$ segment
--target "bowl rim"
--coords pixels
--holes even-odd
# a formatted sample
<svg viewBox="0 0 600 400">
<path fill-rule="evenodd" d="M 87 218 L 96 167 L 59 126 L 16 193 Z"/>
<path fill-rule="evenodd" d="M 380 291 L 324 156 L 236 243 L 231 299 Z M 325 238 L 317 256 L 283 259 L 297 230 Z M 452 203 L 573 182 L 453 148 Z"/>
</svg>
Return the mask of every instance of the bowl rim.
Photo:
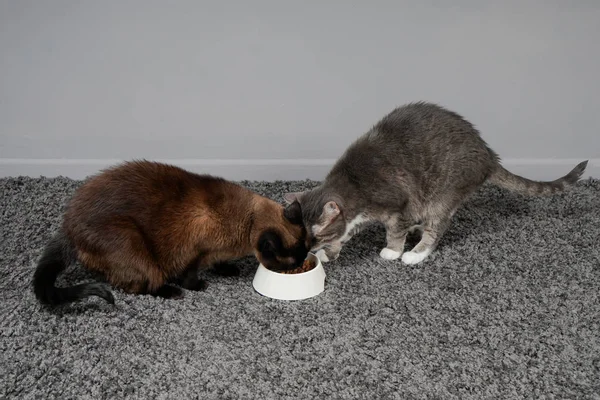
<svg viewBox="0 0 600 400">
<path fill-rule="evenodd" d="M 267 268 L 261 263 L 260 262 L 259 267 L 261 267 L 268 271 L 270 273 L 276 274 L 282 276 L 290 277 L 291 278 L 295 276 L 306 276 L 306 275 L 316 271 L 321 264 L 322 267 L 322 264 L 320 260 L 316 255 L 316 254 L 309 252 L 305 260 L 310 258 L 316 260 L 316 263 L 315 267 L 307 271 L 299 273 L 293 274 L 286 274 L 276 271 L 271 270 Z"/>
</svg>

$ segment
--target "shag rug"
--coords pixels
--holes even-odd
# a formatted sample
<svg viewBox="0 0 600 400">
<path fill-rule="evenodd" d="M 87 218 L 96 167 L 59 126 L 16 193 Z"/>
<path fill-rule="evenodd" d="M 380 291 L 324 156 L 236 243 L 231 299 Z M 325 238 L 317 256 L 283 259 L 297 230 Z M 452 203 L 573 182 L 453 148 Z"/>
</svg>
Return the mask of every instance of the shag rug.
<svg viewBox="0 0 600 400">
<path fill-rule="evenodd" d="M 316 298 L 295 302 L 276 301 L 256 294 L 251 285 L 257 263 L 251 258 L 240 260 L 241 277 L 224 277 L 205 271 L 209 286 L 206 292 L 187 292 L 181 301 L 129 295 L 115 289 L 116 305 L 112 306 L 95 297 L 50 311 L 38 305 L 29 286 L 36 262 L 44 246 L 59 225 L 64 204 L 81 182 L 67 179 L 1 178 L 0 184 L 0 398 L 37 399 L 391 399 L 428 398 L 459 399 L 563 398 L 600 398 L 600 180 L 582 180 L 573 191 L 547 198 L 526 198 L 485 185 L 461 208 L 435 254 L 418 266 L 407 266 L 398 261 L 385 261 L 377 255 L 386 242 L 383 228 L 376 225 L 350 240 L 337 261 L 326 264 L 326 290 Z M 241 184 L 281 202 L 283 193 L 317 186 L 315 181 L 243 182 Z M 91 278 L 80 267 L 72 267 L 58 280 L 61 284 L 78 282 Z"/>
</svg>

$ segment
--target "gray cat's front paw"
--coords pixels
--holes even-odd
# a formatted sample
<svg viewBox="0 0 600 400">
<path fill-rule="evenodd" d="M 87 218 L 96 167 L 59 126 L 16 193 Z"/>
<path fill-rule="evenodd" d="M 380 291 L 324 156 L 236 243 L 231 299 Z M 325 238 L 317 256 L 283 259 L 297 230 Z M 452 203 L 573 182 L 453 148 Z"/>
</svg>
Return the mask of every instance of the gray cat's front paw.
<svg viewBox="0 0 600 400">
<path fill-rule="evenodd" d="M 322 263 L 327 263 L 325 262 L 333 261 L 338 258 L 339 254 L 339 252 L 335 252 L 327 251 L 323 249 L 317 251 L 315 255 L 317 256 Z"/>
<path fill-rule="evenodd" d="M 323 249 L 317 251 L 316 254 L 315 254 L 319 260 L 323 263 L 329 262 L 329 259 Z"/>
<path fill-rule="evenodd" d="M 413 251 L 407 252 L 402 255 L 402 260 L 405 264 L 412 265 L 419 263 L 425 259 L 432 252 L 428 250 L 421 252 L 418 253 Z"/>
<path fill-rule="evenodd" d="M 401 252 L 396 251 L 386 247 L 387 248 L 382 249 L 380 253 L 381 257 L 387 260 L 395 260 L 399 258 L 401 254 Z"/>
</svg>

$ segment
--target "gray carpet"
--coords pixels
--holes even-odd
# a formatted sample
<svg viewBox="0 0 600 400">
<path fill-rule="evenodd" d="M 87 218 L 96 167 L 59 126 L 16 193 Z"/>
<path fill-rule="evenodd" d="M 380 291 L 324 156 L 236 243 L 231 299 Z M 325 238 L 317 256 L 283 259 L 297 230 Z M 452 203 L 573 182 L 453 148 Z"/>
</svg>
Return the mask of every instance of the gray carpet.
<svg viewBox="0 0 600 400">
<path fill-rule="evenodd" d="M 0 179 L 0 230 L 0 398 L 121 399 L 313 399 L 504 398 L 600 398 L 600 180 L 584 180 L 570 193 L 548 198 L 525 198 L 490 187 L 483 188 L 460 210 L 436 254 L 421 265 L 411 267 L 378 258 L 385 239 L 382 227 L 373 227 L 353 239 L 336 262 L 327 265 L 326 291 L 316 298 L 299 302 L 284 302 L 264 298 L 253 291 L 251 283 L 256 263 L 250 259 L 241 260 L 242 277 L 228 278 L 206 273 L 210 288 L 204 293 L 187 292 L 184 299 L 177 301 L 115 293 L 117 305 L 112 307 L 95 298 L 50 312 L 37 305 L 29 286 L 34 266 L 44 245 L 58 225 L 63 204 L 80 182 L 63 179 Z M 280 201 L 282 193 L 316 185 L 308 182 L 243 183 Z M 89 278 L 81 269 L 71 268 L 62 282 L 74 282 Z"/>
</svg>

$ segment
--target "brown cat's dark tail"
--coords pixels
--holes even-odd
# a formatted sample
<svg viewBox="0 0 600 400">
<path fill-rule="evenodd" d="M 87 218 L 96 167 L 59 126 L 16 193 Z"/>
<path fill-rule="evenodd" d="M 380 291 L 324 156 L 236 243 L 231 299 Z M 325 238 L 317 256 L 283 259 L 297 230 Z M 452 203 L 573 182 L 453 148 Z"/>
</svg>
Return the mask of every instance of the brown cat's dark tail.
<svg viewBox="0 0 600 400">
<path fill-rule="evenodd" d="M 89 283 L 81 284 L 69 287 L 60 288 L 55 286 L 55 282 L 59 273 L 63 271 L 74 260 L 72 247 L 64 235 L 62 231 L 54 236 L 45 248 L 43 253 L 38 263 L 33 279 L 33 286 L 35 294 L 40 303 L 50 305 L 57 305 L 74 301 L 90 296 L 98 296 L 104 299 L 109 303 L 114 304 L 115 300 L 107 285 L 100 283 Z"/>
<path fill-rule="evenodd" d="M 497 168 L 487 180 L 496 185 L 521 194 L 530 196 L 541 195 L 549 195 L 566 190 L 575 184 L 581 177 L 587 166 L 588 162 L 587 160 L 580 163 L 566 175 L 553 181 L 545 182 L 533 181 L 514 174 L 508 171 L 498 164 Z"/>
</svg>

